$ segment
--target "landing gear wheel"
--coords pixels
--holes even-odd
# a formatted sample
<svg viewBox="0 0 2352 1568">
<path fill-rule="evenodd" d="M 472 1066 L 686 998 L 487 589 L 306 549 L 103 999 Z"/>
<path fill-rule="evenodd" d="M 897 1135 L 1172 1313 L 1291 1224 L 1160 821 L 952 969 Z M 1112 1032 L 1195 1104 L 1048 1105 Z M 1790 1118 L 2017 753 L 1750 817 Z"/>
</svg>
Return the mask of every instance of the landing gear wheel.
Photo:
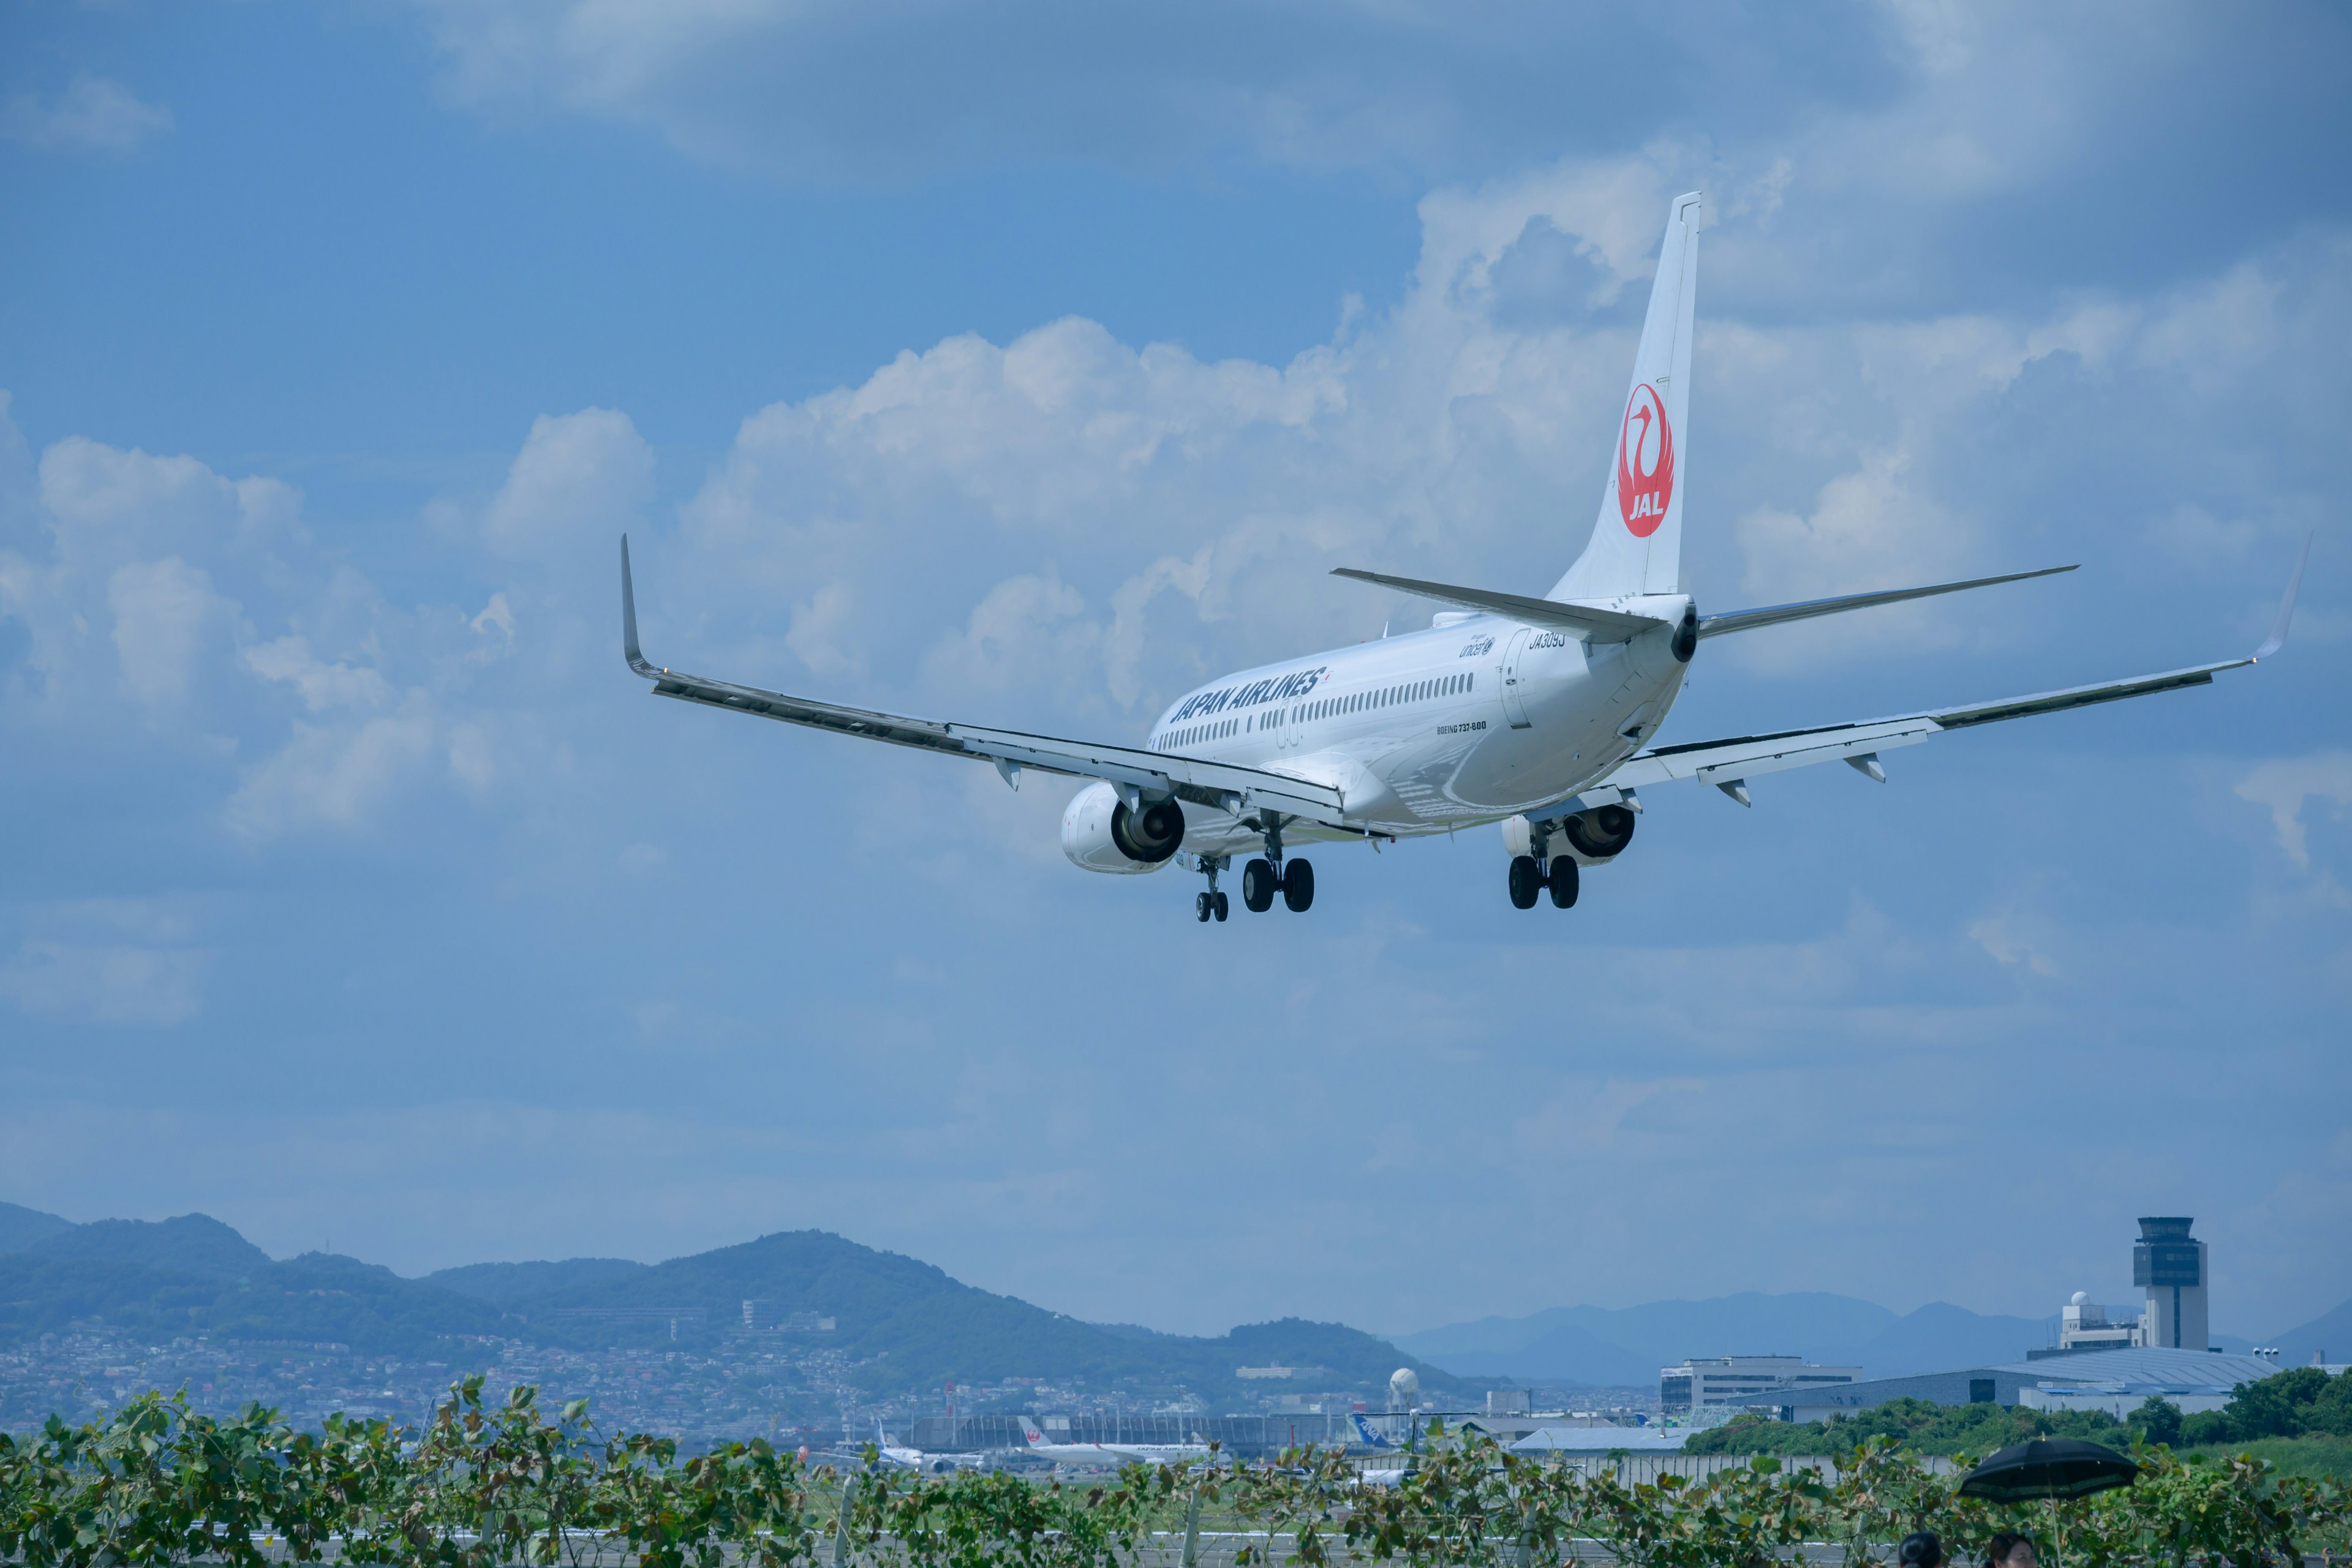
<svg viewBox="0 0 2352 1568">
<path fill-rule="evenodd" d="M 1286 864 L 1282 879 L 1282 889 L 1286 907 L 1293 912 L 1305 912 L 1311 907 L 1314 894 L 1314 876 L 1311 864 L 1304 858 L 1292 858 Z"/>
<path fill-rule="evenodd" d="M 1572 857 L 1562 855 L 1551 858 L 1548 882 L 1551 900 L 1556 909 L 1570 909 L 1575 904 L 1579 894 L 1580 876 L 1579 864 Z"/>
<path fill-rule="evenodd" d="M 1222 889 L 1213 894 L 1212 909 L 1214 920 L 1222 923 L 1228 918 L 1229 901 L 1228 895 Z"/>
<path fill-rule="evenodd" d="M 1212 918 L 1213 905 L 1212 896 L 1205 890 L 1196 895 L 1196 916 L 1199 921 L 1205 923 Z"/>
<path fill-rule="evenodd" d="M 1511 860 L 1508 870 L 1508 888 L 1511 902 L 1516 908 L 1526 910 L 1535 907 L 1543 881 L 1542 873 L 1536 860 L 1530 856 L 1517 856 Z"/>
<path fill-rule="evenodd" d="M 1243 875 L 1243 900 L 1245 908 L 1254 912 L 1265 912 L 1270 909 L 1276 890 L 1276 879 L 1270 862 L 1259 857 L 1245 863 Z"/>
</svg>

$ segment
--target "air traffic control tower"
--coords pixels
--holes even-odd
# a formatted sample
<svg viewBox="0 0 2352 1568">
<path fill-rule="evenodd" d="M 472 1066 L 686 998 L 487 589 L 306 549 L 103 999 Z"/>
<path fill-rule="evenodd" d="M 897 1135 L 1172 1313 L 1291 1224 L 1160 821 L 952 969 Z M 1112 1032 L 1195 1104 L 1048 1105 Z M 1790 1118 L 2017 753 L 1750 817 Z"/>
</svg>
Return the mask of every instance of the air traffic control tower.
<svg viewBox="0 0 2352 1568">
<path fill-rule="evenodd" d="M 2190 1238 L 2191 1217 L 2140 1217 L 2141 1235 L 2133 1250 L 2134 1285 L 2147 1289 L 2148 1344 L 2202 1352 L 2209 1349 L 2206 1243 Z"/>
</svg>

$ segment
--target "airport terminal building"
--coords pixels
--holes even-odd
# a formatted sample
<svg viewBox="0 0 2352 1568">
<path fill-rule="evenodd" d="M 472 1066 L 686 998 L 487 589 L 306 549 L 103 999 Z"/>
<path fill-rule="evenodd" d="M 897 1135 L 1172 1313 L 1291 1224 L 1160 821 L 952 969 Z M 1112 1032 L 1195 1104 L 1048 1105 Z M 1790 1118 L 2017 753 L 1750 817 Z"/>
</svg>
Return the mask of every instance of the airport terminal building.
<svg viewBox="0 0 2352 1568">
<path fill-rule="evenodd" d="M 2104 1410 L 2120 1419 L 2152 1395 L 2163 1398 L 2186 1413 L 2223 1407 L 2237 1384 L 2264 1380 L 2282 1370 L 2276 1363 L 2261 1357 L 2147 1346 L 2098 1351 L 1913 1376 L 1868 1380 L 1832 1385 L 1772 1390 L 1734 1396 L 1727 1402 L 1736 1407 L 1766 1411 L 1787 1422 L 1820 1421 L 1833 1414 L 1852 1415 L 1902 1397 L 1943 1405 L 1989 1404 L 2040 1409 Z"/>
</svg>

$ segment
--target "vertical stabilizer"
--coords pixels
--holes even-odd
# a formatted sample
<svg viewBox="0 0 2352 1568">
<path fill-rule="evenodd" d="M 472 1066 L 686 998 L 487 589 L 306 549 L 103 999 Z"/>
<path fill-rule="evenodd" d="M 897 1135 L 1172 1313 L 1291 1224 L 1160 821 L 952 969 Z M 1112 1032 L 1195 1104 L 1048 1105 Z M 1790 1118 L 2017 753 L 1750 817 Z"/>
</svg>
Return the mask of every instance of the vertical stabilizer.
<svg viewBox="0 0 2352 1568">
<path fill-rule="evenodd" d="M 1611 458 L 1610 473 L 1596 525 L 1582 554 L 1548 596 L 1556 599 L 1587 599 L 1682 592 L 1680 556 L 1688 449 L 1686 419 L 1695 307 L 1696 231 L 1702 196 L 1696 191 L 1675 199 L 1670 211 L 1645 322 Z"/>
</svg>

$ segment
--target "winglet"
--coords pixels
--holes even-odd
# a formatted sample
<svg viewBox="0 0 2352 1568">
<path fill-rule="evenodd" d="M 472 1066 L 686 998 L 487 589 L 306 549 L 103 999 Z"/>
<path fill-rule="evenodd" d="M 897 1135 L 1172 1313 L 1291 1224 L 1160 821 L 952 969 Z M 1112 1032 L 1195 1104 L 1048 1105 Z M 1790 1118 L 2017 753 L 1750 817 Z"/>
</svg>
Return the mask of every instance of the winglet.
<svg viewBox="0 0 2352 1568">
<path fill-rule="evenodd" d="M 657 678 L 662 672 L 651 666 L 643 656 L 639 642 L 634 603 L 634 595 L 627 538 L 625 532 L 621 539 L 621 569 L 624 645 L 625 658 L 630 668 L 641 676 L 650 679 Z"/>
<path fill-rule="evenodd" d="M 2283 647 L 2286 640 L 2300 583 L 2315 532 L 2307 534 L 2282 600 L 2270 635 L 2252 656 L 2252 662 L 2272 656 Z"/>
</svg>

